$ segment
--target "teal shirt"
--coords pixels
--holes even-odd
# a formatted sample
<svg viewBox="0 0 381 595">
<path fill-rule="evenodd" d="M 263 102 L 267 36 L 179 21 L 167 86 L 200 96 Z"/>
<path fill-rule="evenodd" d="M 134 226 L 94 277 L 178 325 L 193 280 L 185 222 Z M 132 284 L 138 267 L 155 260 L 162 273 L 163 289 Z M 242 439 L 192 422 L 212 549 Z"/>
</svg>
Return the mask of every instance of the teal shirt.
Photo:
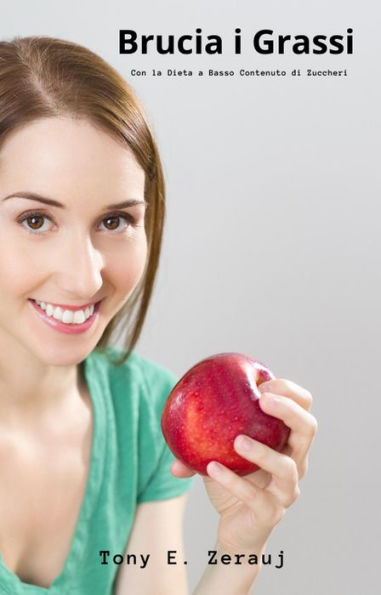
<svg viewBox="0 0 381 595">
<path fill-rule="evenodd" d="M 23 582 L 5 566 L 0 553 L 0 592 L 9 595 L 28 595 L 48 593 L 53 595 L 111 595 L 119 565 L 113 562 L 113 556 L 124 554 L 131 530 L 137 504 L 142 502 L 163 500 L 177 496 L 188 490 L 193 480 L 173 478 L 169 467 L 174 458 L 163 439 L 160 423 L 162 409 L 170 391 L 178 379 L 170 372 L 156 363 L 133 352 L 124 364 L 116 366 L 109 363 L 105 354 L 94 351 L 84 360 L 84 372 L 92 403 L 94 418 L 91 458 L 86 487 L 69 552 L 62 569 L 48 589 Z M 107 347 L 110 355 L 122 353 L 115 347 Z M 100 551 L 108 551 L 111 555 L 100 555 Z"/>
</svg>

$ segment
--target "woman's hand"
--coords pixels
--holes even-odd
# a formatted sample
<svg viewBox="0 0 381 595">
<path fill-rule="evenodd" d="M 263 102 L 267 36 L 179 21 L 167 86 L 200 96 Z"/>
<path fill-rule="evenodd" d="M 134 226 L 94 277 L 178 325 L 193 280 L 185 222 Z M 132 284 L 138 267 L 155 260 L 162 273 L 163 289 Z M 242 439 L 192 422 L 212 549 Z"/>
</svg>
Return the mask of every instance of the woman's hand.
<svg viewBox="0 0 381 595">
<path fill-rule="evenodd" d="M 208 476 L 203 478 L 210 500 L 221 517 L 218 530 L 218 543 L 222 550 L 231 553 L 257 552 L 263 549 L 272 530 L 283 517 L 286 510 L 299 496 L 299 481 L 307 471 L 309 450 L 317 430 L 317 422 L 309 412 L 312 402 L 312 396 L 307 390 L 288 380 L 282 379 L 273 379 L 260 385 L 259 389 L 262 394 L 259 402 L 263 411 L 282 420 L 291 430 L 287 444 L 280 453 L 246 436 L 240 435 L 235 439 L 234 448 L 243 458 L 259 465 L 261 469 L 242 478 L 226 467 L 214 461 L 209 463 L 207 468 Z M 195 473 L 177 460 L 172 465 L 172 473 L 178 477 L 186 477 Z"/>
</svg>

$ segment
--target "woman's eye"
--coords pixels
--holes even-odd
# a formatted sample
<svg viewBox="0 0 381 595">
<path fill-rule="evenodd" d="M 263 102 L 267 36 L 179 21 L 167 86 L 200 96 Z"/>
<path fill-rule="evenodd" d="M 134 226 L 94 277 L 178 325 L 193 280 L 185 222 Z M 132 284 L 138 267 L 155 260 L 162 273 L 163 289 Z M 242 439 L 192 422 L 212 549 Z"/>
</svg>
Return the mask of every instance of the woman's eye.
<svg viewBox="0 0 381 595">
<path fill-rule="evenodd" d="M 47 221 L 52 222 L 46 215 L 39 214 L 37 213 L 25 215 L 20 221 L 21 224 L 27 223 L 29 226 L 23 225 L 23 226 L 30 231 L 35 232 L 46 231 L 48 230 L 47 226 L 41 225 L 41 220 L 45 219 Z"/>
<path fill-rule="evenodd" d="M 134 226 L 135 222 L 134 218 L 130 215 L 126 213 L 121 214 L 109 215 L 101 222 L 104 223 L 107 230 L 112 231 L 120 230 L 130 226 Z M 119 226 L 120 220 L 123 220 L 123 224 L 122 227 Z"/>
</svg>

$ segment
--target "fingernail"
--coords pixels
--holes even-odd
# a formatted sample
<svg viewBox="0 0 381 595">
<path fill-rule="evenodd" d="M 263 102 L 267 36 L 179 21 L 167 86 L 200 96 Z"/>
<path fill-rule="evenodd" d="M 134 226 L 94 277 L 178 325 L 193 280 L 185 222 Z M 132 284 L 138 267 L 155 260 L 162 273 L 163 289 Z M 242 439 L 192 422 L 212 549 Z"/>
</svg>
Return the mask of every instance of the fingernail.
<svg viewBox="0 0 381 595">
<path fill-rule="evenodd" d="M 210 461 L 207 466 L 207 470 L 208 474 L 212 476 L 215 475 L 215 476 L 220 475 L 223 473 L 224 469 L 222 465 L 215 461 Z"/>
<path fill-rule="evenodd" d="M 252 445 L 252 441 L 247 437 L 243 435 L 241 435 L 237 437 L 235 442 L 238 449 L 245 451 L 249 451 L 251 449 Z"/>
</svg>

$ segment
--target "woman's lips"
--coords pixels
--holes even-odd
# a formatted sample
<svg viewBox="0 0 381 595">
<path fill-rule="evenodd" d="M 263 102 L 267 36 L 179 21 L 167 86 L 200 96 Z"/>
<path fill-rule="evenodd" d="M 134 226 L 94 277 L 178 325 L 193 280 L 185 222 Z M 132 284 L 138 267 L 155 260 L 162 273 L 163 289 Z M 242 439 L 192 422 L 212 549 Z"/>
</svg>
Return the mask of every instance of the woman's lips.
<svg viewBox="0 0 381 595">
<path fill-rule="evenodd" d="M 27 300 L 30 302 L 34 310 L 42 321 L 49 326 L 55 330 L 63 333 L 70 334 L 79 334 L 84 332 L 88 330 L 94 323 L 98 317 L 98 314 L 100 305 L 100 301 L 96 303 L 94 307 L 94 311 L 92 315 L 82 323 L 78 324 L 74 323 L 63 323 L 62 321 L 58 320 L 51 316 L 48 316 L 44 310 L 39 307 L 37 303 L 32 299 Z"/>
<path fill-rule="evenodd" d="M 71 311 L 79 310 L 83 310 L 87 308 L 92 305 L 96 305 L 100 303 L 102 300 L 100 300 L 96 302 L 91 302 L 84 305 L 79 306 L 75 306 L 62 304 L 54 303 L 49 301 L 33 298 L 29 298 L 35 301 L 42 302 L 46 304 L 49 304 L 54 307 L 59 307 L 63 310 L 73 310 Z"/>
</svg>

